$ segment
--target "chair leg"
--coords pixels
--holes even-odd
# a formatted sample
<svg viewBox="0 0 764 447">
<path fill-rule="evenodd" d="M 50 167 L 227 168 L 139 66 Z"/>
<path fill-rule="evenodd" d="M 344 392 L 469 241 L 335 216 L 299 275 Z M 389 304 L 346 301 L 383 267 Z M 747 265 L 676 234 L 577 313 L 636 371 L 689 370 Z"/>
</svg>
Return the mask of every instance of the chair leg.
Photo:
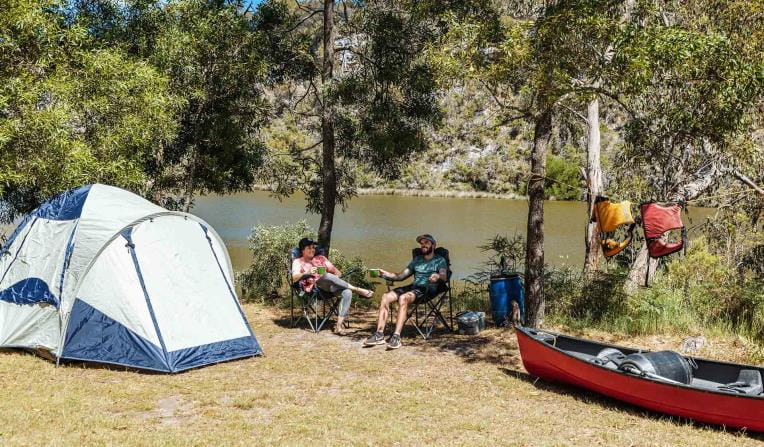
<svg viewBox="0 0 764 447">
<path fill-rule="evenodd" d="M 450 287 L 448 291 L 449 313 L 449 320 L 450 324 L 448 328 L 450 333 L 454 331 L 453 312 L 453 302 Z"/>
<path fill-rule="evenodd" d="M 338 310 L 340 302 L 340 298 L 339 297 L 335 298 L 326 298 L 322 300 L 323 316 L 320 323 L 318 322 L 319 318 L 317 314 L 316 321 L 316 326 L 317 328 L 315 332 L 319 332 L 323 327 L 326 322 L 334 315 L 338 315 Z M 327 301 L 329 301 L 329 309 L 327 312 Z"/>
<path fill-rule="evenodd" d="M 290 327 L 294 329 L 294 293 L 290 291 Z"/>
</svg>

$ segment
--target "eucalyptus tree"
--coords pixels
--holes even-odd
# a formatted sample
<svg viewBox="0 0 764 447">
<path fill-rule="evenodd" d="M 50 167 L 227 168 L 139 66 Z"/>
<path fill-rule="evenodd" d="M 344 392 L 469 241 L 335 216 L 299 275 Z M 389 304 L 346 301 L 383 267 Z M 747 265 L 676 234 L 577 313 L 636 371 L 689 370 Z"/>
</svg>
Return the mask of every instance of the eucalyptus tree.
<svg viewBox="0 0 764 447">
<path fill-rule="evenodd" d="M 64 3 L 54 0 L 7 0 L 0 9 L 0 201 L 3 205 L 2 222 L 9 222 L 18 214 L 30 211 L 51 195 L 87 183 L 102 182 L 133 189 L 139 189 L 149 179 L 143 165 L 152 158 L 154 148 L 169 144 L 178 133 L 177 116 L 185 101 L 172 93 L 168 78 L 148 64 L 128 55 L 121 48 L 100 48 L 85 27 L 71 24 L 64 15 Z"/>
<path fill-rule="evenodd" d="M 285 55 L 284 61 L 302 68 L 293 71 L 292 82 L 286 86 L 288 111 L 306 131 L 301 142 L 290 140 L 281 151 L 273 151 L 266 170 L 278 195 L 288 195 L 299 189 L 307 195 L 307 209 L 322 215 L 318 230 L 319 244 L 330 246 L 336 205 L 344 205 L 355 194 L 357 177 L 366 169 L 387 178 L 394 177 L 412 153 L 427 146 L 426 129 L 438 123 L 441 115 L 436 102 L 436 86 L 432 71 L 423 55 L 426 46 L 440 31 L 435 9 L 444 7 L 431 2 L 386 1 L 359 2 L 326 0 L 322 2 L 298 2 L 292 12 L 292 19 L 282 23 L 279 36 L 294 43 L 290 47 L 303 49 Z M 275 8 L 284 3 L 271 1 L 260 8 Z"/>
<path fill-rule="evenodd" d="M 177 136 L 166 145 L 157 146 L 153 155 L 144 165 L 149 178 L 142 189 L 143 193 L 166 206 L 189 209 L 196 193 L 227 193 L 250 189 L 255 181 L 255 173 L 262 163 L 264 148 L 259 136 L 261 127 L 268 121 L 271 113 L 265 90 L 268 84 L 283 76 L 283 68 L 270 58 L 284 49 L 272 36 L 273 24 L 283 20 L 282 11 L 265 8 L 255 12 L 242 1 L 214 0 L 130 0 L 117 2 L 113 0 L 74 0 L 71 10 L 72 21 L 83 24 L 102 45 L 122 48 L 131 55 L 146 61 L 169 79 L 171 92 L 184 100 L 179 114 Z"/>
<path fill-rule="evenodd" d="M 684 202 L 698 200 L 732 178 L 743 181 L 746 187 L 761 190 L 751 178 L 761 180 L 762 148 L 752 140 L 764 97 L 764 62 L 761 57 L 764 46 L 764 18 L 761 1 L 738 0 L 730 2 L 710 1 L 668 2 L 657 7 L 646 7 L 640 11 L 640 21 L 645 24 L 645 31 L 634 47 L 642 56 L 642 70 L 634 72 L 646 87 L 627 101 L 631 117 L 625 128 L 624 135 L 627 145 L 620 162 L 647 187 L 641 199 Z M 643 247 L 631 270 L 626 289 L 633 290 L 648 268 L 646 247 Z"/>
<path fill-rule="evenodd" d="M 538 325 L 544 316 L 543 278 L 544 274 L 544 206 L 546 175 L 546 160 L 555 117 L 579 106 L 582 100 L 591 102 L 602 94 L 615 101 L 620 96 L 612 92 L 617 88 L 630 88 L 630 58 L 624 55 L 628 48 L 625 44 L 632 29 L 630 21 L 624 18 L 624 10 L 632 5 L 627 1 L 598 1 L 577 0 L 561 2 L 510 2 L 498 27 L 495 20 L 476 19 L 467 23 L 454 23 L 451 32 L 443 38 L 435 55 L 440 71 L 450 77 L 471 77 L 483 83 L 506 114 L 506 119 L 522 121 L 533 128 L 533 139 L 530 150 L 531 171 L 528 175 L 529 210 L 528 214 L 525 277 L 528 302 L 528 324 Z M 599 115 L 596 108 L 590 107 L 589 119 L 593 127 Z"/>
</svg>

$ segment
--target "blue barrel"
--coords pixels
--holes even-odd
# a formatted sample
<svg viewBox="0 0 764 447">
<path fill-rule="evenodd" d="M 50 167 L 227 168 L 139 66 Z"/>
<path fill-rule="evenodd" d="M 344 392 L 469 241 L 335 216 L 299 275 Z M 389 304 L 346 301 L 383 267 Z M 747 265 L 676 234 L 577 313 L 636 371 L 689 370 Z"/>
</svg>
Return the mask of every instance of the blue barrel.
<svg viewBox="0 0 764 447">
<path fill-rule="evenodd" d="M 511 310 L 511 301 L 516 301 L 519 307 L 521 316 L 521 323 L 524 322 L 524 292 L 522 279 L 516 274 L 493 276 L 490 281 L 489 292 L 491 304 L 492 315 L 494 322 L 497 326 L 503 326 L 507 324 L 507 320 Z"/>
</svg>

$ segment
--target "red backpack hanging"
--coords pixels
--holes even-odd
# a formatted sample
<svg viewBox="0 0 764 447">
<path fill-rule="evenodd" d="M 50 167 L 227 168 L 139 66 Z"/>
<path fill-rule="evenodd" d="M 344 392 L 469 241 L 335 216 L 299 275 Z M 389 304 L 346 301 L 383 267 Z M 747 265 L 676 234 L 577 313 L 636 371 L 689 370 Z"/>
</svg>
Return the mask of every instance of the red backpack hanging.
<svg viewBox="0 0 764 447">
<path fill-rule="evenodd" d="M 640 204 L 640 209 L 642 220 L 642 224 L 649 254 L 651 258 L 658 258 L 672 254 L 681 250 L 687 245 L 687 237 L 686 228 L 681 219 L 681 213 L 682 207 L 678 204 L 673 204 L 664 206 L 653 202 Z M 669 242 L 662 239 L 662 237 L 666 232 L 681 229 L 682 233 L 682 237 L 680 241 L 676 242 Z"/>
</svg>

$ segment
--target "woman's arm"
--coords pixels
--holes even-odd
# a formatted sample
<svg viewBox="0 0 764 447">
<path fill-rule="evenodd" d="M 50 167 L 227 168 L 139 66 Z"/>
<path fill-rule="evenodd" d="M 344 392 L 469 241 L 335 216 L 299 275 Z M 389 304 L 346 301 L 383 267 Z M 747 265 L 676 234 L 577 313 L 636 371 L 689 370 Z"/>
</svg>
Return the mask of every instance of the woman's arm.
<svg viewBox="0 0 764 447">
<path fill-rule="evenodd" d="M 291 272 L 292 276 L 292 282 L 296 282 L 302 279 L 303 276 L 307 273 L 311 273 L 311 274 L 315 273 L 315 267 L 311 268 L 309 272 L 303 271 L 302 264 L 298 258 L 293 261 L 292 266 Z"/>
</svg>

